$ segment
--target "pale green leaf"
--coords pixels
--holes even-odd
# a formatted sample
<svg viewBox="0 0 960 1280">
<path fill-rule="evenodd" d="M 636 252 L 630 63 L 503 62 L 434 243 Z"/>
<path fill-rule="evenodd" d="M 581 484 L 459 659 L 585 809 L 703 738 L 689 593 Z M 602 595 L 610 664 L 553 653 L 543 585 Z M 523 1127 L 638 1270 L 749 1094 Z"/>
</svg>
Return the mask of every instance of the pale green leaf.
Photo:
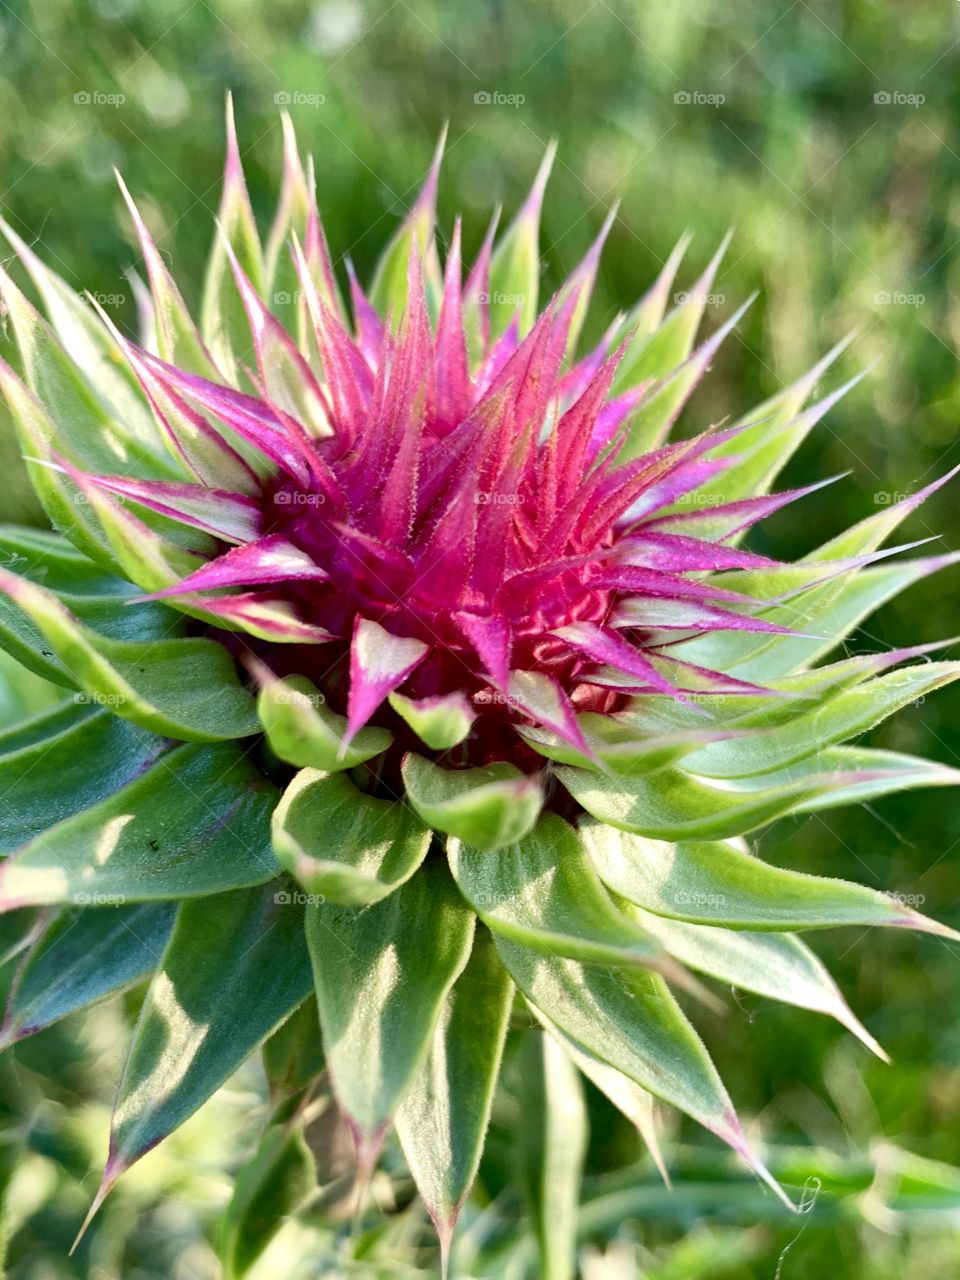
<svg viewBox="0 0 960 1280">
<path fill-rule="evenodd" d="M 272 817 L 273 847 L 281 863 L 308 892 L 334 903 L 356 906 L 374 903 L 392 892 L 418 869 L 428 851 L 432 834 L 404 803 L 377 798 L 363 793 L 342 773 L 329 774 L 304 768 L 288 786 Z"/>
<path fill-rule="evenodd" d="M 471 845 L 490 850 L 501 848 L 522 838 L 534 825 L 543 803 L 543 794 L 537 779 L 525 775 L 508 763 L 497 763 L 487 766 L 453 771 L 434 764 L 417 755 L 408 754 L 403 761 L 402 772 L 408 800 L 424 822 L 438 830 L 457 837 Z"/>
<path fill-rule="evenodd" d="M 468 902 L 492 931 L 515 942 L 549 954 L 565 955 L 589 963 L 612 965 L 656 965 L 661 958 L 660 948 L 617 909 L 600 881 L 583 848 L 577 832 L 556 814 L 543 814 L 534 829 L 517 842 L 496 851 L 478 850 L 456 839 L 448 840 L 448 857 L 455 880 Z"/>
<path fill-rule="evenodd" d="M 307 916 L 307 936 L 314 970 L 320 1021 L 335 1093 L 362 1141 L 364 1158 L 369 1162 L 377 1151 L 391 1119 L 429 1051 L 435 1025 L 446 995 L 469 958 L 475 919 L 457 893 L 442 862 L 431 858 L 412 879 L 384 900 L 369 907 L 310 906 Z"/>
</svg>

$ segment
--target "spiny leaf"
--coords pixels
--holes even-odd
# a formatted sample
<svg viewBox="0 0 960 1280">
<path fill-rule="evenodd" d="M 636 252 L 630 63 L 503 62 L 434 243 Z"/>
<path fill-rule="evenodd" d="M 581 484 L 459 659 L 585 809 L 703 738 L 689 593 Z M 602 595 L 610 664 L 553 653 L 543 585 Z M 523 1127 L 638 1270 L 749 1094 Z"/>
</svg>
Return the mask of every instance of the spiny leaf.
<svg viewBox="0 0 960 1280">
<path fill-rule="evenodd" d="M 882 1059 L 888 1061 L 887 1055 L 854 1015 L 822 963 L 806 945 L 790 934 L 737 931 L 671 920 L 634 908 L 635 917 L 680 962 L 715 979 L 766 997 L 825 1014 L 836 1019 Z"/>
<path fill-rule="evenodd" d="M 126 719 L 162 735 L 186 740 L 205 741 L 243 737 L 258 731 L 253 697 L 240 686 L 228 652 L 215 641 L 203 638 L 187 638 L 142 643 L 113 640 L 84 626 L 49 592 L 5 570 L 0 570 L 0 588 L 31 618 L 78 685 Z"/>
<path fill-rule="evenodd" d="M 804 874 L 772 866 L 746 852 L 733 841 L 721 843 L 695 842 L 665 843 L 625 832 L 588 818 L 579 825 L 584 844 L 602 880 L 619 895 L 660 916 L 736 929 L 793 930 L 850 925 L 907 927 L 934 933 L 941 933 L 941 926 L 900 903 L 896 896 L 847 881 Z"/>
<path fill-rule="evenodd" d="M 783 1198 L 783 1194 L 759 1161 L 750 1152 L 729 1098 L 706 1050 L 659 975 L 646 971 L 608 970 L 557 957 L 545 957 L 499 937 L 496 945 L 512 977 L 531 1005 L 574 1042 L 657 1097 L 679 1108 L 727 1143 Z"/>
</svg>

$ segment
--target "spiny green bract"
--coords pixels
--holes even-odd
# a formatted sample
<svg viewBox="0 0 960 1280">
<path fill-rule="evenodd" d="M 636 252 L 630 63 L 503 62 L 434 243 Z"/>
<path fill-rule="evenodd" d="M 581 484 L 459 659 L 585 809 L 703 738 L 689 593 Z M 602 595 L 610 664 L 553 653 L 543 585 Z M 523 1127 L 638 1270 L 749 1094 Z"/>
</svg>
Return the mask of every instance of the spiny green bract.
<svg viewBox="0 0 960 1280">
<path fill-rule="evenodd" d="M 837 352 L 733 427 L 668 442 L 669 432 L 735 316 L 699 348 L 694 340 L 719 259 L 667 310 L 682 245 L 644 298 L 588 353 L 577 349 L 605 232 L 538 317 L 538 226 L 550 156 L 518 216 L 498 240 L 493 226 L 463 283 L 457 227 L 442 265 L 433 232 L 439 157 L 365 293 L 352 274 L 346 308 L 288 120 L 278 216 L 262 250 L 231 125 L 219 223 L 197 326 L 128 195 L 150 286 L 140 343 L 127 341 L 4 227 L 48 315 L 44 320 L 6 272 L 0 280 L 22 367 L 0 373 L 36 489 L 58 533 L 0 529 L 0 642 L 18 661 L 70 693 L 53 709 L 0 735 L 1 907 L 54 909 L 36 928 L 10 997 L 2 1034 L 7 1046 L 110 993 L 150 978 L 117 1096 L 100 1201 L 127 1167 L 184 1121 L 261 1045 L 278 1112 L 231 1208 L 223 1245 L 226 1274 L 240 1276 L 267 1242 L 244 1217 L 258 1178 L 281 1178 L 291 1213 L 316 1181 L 296 1127 L 310 1092 L 329 1087 L 356 1140 L 362 1192 L 392 1128 L 445 1248 L 477 1173 L 511 1009 L 524 1005 L 547 1035 L 523 1061 L 540 1108 L 545 1176 L 534 1195 L 544 1274 L 563 1274 L 572 1241 L 552 1229 L 543 1195 L 560 1195 L 582 1152 L 575 1074 L 580 1070 L 637 1125 L 657 1158 L 653 1100 L 675 1105 L 724 1140 L 782 1195 L 746 1142 L 730 1098 L 670 985 L 706 995 L 697 974 L 833 1016 L 882 1055 L 798 932 L 824 926 L 883 925 L 949 932 L 879 891 L 768 866 L 741 839 L 779 816 L 957 780 L 954 770 L 913 757 L 841 744 L 960 673 L 958 662 L 905 663 L 937 645 L 821 662 L 875 607 L 956 555 L 886 562 L 879 547 L 933 487 L 884 509 L 792 564 L 775 563 L 738 545 L 749 525 L 807 491 L 770 494 L 777 472 L 840 393 L 804 407 Z"/>
</svg>

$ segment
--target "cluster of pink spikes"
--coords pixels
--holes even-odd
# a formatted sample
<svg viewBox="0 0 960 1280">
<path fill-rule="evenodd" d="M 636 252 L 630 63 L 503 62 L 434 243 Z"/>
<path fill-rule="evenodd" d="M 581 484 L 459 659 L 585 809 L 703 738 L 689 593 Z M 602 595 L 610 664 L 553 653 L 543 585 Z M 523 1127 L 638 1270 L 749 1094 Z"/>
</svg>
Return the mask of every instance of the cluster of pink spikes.
<svg viewBox="0 0 960 1280">
<path fill-rule="evenodd" d="M 699 508 L 682 500 L 737 459 L 709 455 L 734 433 L 714 430 L 634 456 L 623 449 L 633 415 L 651 389 L 648 381 L 616 396 L 610 392 L 625 343 L 611 334 L 583 359 L 571 361 L 572 333 L 592 287 L 604 234 L 524 336 L 518 314 L 500 337 L 491 337 L 489 292 L 493 227 L 463 284 L 458 224 L 450 242 L 439 296 L 428 300 L 422 251 L 412 240 L 403 313 L 381 317 L 352 277 L 353 326 L 339 313 L 332 263 L 314 206 L 304 242 L 290 247 L 308 309 L 318 372 L 268 308 L 228 246 L 230 262 L 248 320 L 256 366 L 245 372 L 254 394 L 173 366 L 130 342 L 123 345 L 161 425 L 194 475 L 191 483 L 91 475 L 84 482 L 215 536 L 220 552 L 158 596 L 218 619 L 275 669 L 314 677 L 349 717 L 348 736 L 384 714 L 384 699 L 396 689 L 416 699 L 460 697 L 478 719 L 468 758 L 478 762 L 517 752 L 504 739 L 504 727 L 533 722 L 584 750 L 576 711 L 616 709 L 631 693 L 742 692 L 757 688 L 670 657 L 676 640 L 713 630 L 781 631 L 754 614 L 760 602 L 710 584 L 707 572 L 770 565 L 770 561 L 729 544 L 733 536 L 798 495 L 785 493 Z M 437 178 L 435 165 L 414 209 L 432 224 Z M 518 217 L 538 215 L 544 174 Z M 182 448 L 184 424 L 207 451 Z M 157 254 L 146 238 L 148 267 Z"/>
</svg>

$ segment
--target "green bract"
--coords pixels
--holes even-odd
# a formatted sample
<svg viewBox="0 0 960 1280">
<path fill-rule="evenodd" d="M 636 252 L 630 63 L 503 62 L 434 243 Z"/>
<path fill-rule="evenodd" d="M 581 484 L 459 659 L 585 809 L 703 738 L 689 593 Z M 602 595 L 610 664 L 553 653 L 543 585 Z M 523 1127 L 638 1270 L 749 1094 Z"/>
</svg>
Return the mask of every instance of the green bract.
<svg viewBox="0 0 960 1280">
<path fill-rule="evenodd" d="M 527 1122 L 521 1165 L 545 1277 L 570 1275 L 571 1219 L 585 1143 L 581 1072 L 637 1126 L 657 1159 L 654 1100 L 676 1106 L 720 1137 L 781 1193 L 747 1143 L 730 1097 L 672 987 L 706 998 L 710 978 L 832 1016 L 881 1054 L 799 932 L 848 925 L 951 932 L 880 891 L 767 865 L 740 838 L 779 817 L 960 779 L 946 765 L 845 743 L 960 674 L 958 661 L 911 661 L 935 646 L 835 659 L 833 652 L 871 611 L 923 575 L 956 562 L 950 553 L 881 564 L 881 545 L 928 491 L 886 508 L 788 566 L 739 547 L 747 526 L 795 496 L 770 494 L 777 473 L 837 396 L 807 404 L 836 353 L 729 430 L 670 440 L 674 422 L 739 312 L 699 348 L 695 339 L 720 255 L 672 311 L 666 308 L 683 245 L 645 297 L 592 354 L 576 350 L 603 237 L 538 319 L 538 225 L 550 156 L 520 213 L 499 241 L 490 238 L 461 290 L 458 229 L 442 266 L 433 233 L 437 167 L 383 256 L 368 298 L 354 280 L 347 311 L 288 120 L 285 177 L 268 251 L 262 251 L 231 127 L 219 225 L 196 322 L 128 196 L 150 283 L 152 336 L 134 345 L 78 298 L 7 228 L 47 318 L 5 272 L 0 281 L 18 352 L 0 372 L 34 483 L 56 533 L 0 528 L 0 646 L 59 690 L 61 701 L 1 734 L 0 909 L 24 910 L 24 953 L 1 1031 L 6 1046 L 109 994 L 149 980 L 119 1088 L 100 1199 L 131 1164 L 193 1114 L 248 1056 L 262 1049 L 274 1105 L 261 1146 L 239 1178 L 222 1241 L 226 1276 L 242 1277 L 262 1252 L 276 1223 L 311 1197 L 313 1171 L 301 1134 L 315 1094 L 329 1090 L 356 1138 L 361 1198 L 392 1129 L 445 1249 L 478 1170 L 511 1012 L 535 1027 L 517 1060 Z"/>
</svg>

